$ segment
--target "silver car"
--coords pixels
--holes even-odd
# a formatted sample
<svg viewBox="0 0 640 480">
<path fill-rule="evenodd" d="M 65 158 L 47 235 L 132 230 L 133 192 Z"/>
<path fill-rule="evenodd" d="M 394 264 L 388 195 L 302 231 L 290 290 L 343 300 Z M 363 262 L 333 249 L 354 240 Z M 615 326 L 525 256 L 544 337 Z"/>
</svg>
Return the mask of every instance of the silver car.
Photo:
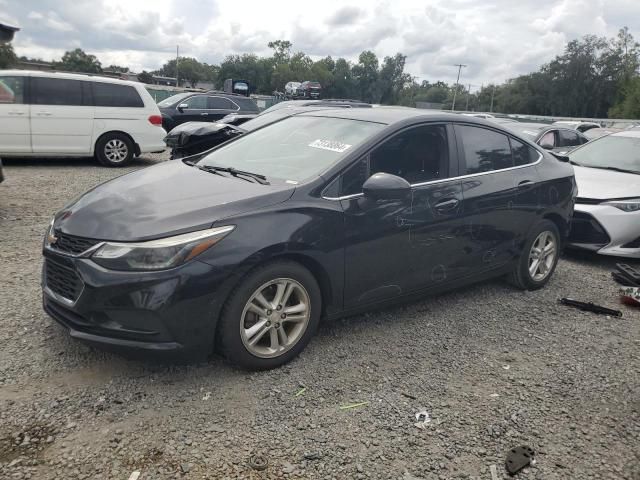
<svg viewBox="0 0 640 480">
<path fill-rule="evenodd" d="M 640 130 L 628 130 L 598 138 L 571 152 L 569 156 L 574 167 L 578 193 L 569 241 L 570 246 L 594 251 L 601 254 L 636 258 L 640 258 Z"/>
</svg>

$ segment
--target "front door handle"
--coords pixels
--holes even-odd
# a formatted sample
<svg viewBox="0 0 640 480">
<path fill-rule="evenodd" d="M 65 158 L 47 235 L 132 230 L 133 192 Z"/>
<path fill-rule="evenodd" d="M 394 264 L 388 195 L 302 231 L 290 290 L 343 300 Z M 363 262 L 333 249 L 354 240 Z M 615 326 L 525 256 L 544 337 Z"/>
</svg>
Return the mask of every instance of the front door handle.
<svg viewBox="0 0 640 480">
<path fill-rule="evenodd" d="M 518 188 L 522 188 L 531 186 L 535 184 L 536 183 L 530 180 L 525 180 L 518 183 Z"/>
<path fill-rule="evenodd" d="M 446 212 L 455 209 L 459 204 L 459 200 L 454 198 L 451 199 L 445 200 L 444 200 L 437 203 L 434 208 L 439 212 Z"/>
<path fill-rule="evenodd" d="M 199 115 L 204 116 L 208 116 L 208 113 L 202 113 Z"/>
<path fill-rule="evenodd" d="M 16 116 L 20 116 L 25 115 L 25 112 L 13 111 L 9 111 L 8 114 L 11 115 Z"/>
<path fill-rule="evenodd" d="M 37 112 L 37 115 L 40 116 L 51 116 L 52 114 L 51 112 L 47 112 L 41 111 L 42 112 Z"/>
</svg>

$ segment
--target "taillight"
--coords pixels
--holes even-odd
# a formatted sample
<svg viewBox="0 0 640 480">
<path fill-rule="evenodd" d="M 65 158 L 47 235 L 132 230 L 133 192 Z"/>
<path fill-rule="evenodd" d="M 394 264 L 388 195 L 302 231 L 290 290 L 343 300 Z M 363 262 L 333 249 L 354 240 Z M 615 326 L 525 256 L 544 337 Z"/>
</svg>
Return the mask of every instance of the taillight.
<svg viewBox="0 0 640 480">
<path fill-rule="evenodd" d="M 148 121 L 153 125 L 157 126 L 161 126 L 162 124 L 162 119 L 161 115 L 151 115 L 150 117 L 149 115 Z"/>
</svg>

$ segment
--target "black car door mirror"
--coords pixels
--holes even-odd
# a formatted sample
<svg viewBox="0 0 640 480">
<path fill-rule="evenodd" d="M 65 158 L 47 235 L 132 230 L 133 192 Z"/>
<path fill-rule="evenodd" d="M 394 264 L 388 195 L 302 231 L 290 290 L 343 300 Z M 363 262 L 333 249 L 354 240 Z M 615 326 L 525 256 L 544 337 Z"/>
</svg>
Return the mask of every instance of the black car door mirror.
<svg viewBox="0 0 640 480">
<path fill-rule="evenodd" d="M 365 198 L 370 198 L 374 200 L 398 200 L 403 199 L 409 196 L 411 191 L 411 185 L 404 179 L 395 175 L 381 172 L 374 174 L 366 180 L 363 186 L 363 191 Z"/>
<path fill-rule="evenodd" d="M 178 110 L 182 111 L 189 108 L 189 104 L 185 103 L 182 103 L 178 105 Z"/>
<path fill-rule="evenodd" d="M 543 149 L 548 150 L 553 150 L 555 148 L 553 144 L 549 143 L 544 143 L 540 145 Z"/>
</svg>

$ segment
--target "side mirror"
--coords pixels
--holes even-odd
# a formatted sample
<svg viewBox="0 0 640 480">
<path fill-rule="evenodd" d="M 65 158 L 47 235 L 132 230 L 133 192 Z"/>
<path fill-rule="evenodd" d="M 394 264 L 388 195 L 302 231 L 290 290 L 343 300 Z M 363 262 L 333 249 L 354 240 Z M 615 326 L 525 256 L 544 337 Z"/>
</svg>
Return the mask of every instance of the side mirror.
<svg viewBox="0 0 640 480">
<path fill-rule="evenodd" d="M 190 104 L 184 103 L 178 105 L 178 109 L 179 111 L 183 111 L 184 109 L 188 109 Z"/>
<path fill-rule="evenodd" d="M 363 191 L 365 198 L 369 198 L 375 200 L 398 200 L 403 199 L 409 196 L 411 191 L 411 185 L 403 178 L 383 172 L 379 172 L 374 174 L 366 180 L 363 186 Z"/>
<path fill-rule="evenodd" d="M 553 150 L 554 147 L 555 149 L 554 145 L 547 143 L 545 143 L 540 145 L 543 149 L 548 150 Z"/>
</svg>

